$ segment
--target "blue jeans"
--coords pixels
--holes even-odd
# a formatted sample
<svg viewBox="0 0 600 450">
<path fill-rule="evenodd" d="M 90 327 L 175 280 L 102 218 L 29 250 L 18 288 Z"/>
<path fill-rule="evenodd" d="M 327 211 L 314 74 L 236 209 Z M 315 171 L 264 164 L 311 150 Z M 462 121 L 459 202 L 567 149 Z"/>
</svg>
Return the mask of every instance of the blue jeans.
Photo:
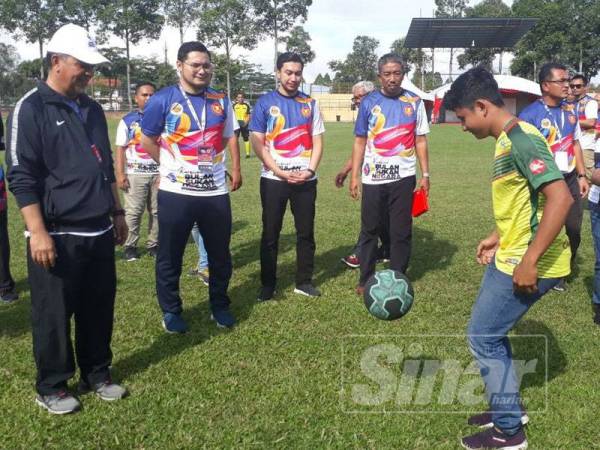
<svg viewBox="0 0 600 450">
<path fill-rule="evenodd" d="M 591 227 L 594 244 L 595 255 L 594 280 L 592 302 L 595 304 L 600 305 L 600 204 L 589 202 L 589 206 L 591 221 Z"/>
<path fill-rule="evenodd" d="M 202 236 L 199 231 L 197 223 L 196 225 L 195 223 L 191 231 L 192 237 L 197 246 L 198 252 L 198 257 L 199 255 L 197 266 L 197 270 L 200 271 L 204 270 L 208 268 L 208 256 L 204 244 Z"/>
<path fill-rule="evenodd" d="M 490 405 L 494 425 L 509 435 L 516 433 L 521 427 L 521 414 L 519 392 L 519 383 L 514 370 L 511 347 L 507 334 L 537 300 L 558 283 L 559 279 L 538 279 L 538 291 L 534 294 L 518 294 L 513 291 L 512 277 L 496 269 L 495 264 L 491 262 L 485 272 L 477 299 L 474 305 L 467 333 L 470 349 L 480 368 L 480 372 L 485 384 L 487 397 Z"/>
</svg>

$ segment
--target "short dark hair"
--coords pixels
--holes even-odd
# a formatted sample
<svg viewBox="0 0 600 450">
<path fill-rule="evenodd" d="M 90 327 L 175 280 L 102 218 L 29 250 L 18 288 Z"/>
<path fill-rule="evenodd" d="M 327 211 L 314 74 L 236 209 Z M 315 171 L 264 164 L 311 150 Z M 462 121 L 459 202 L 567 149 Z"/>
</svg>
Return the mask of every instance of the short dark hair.
<svg viewBox="0 0 600 450">
<path fill-rule="evenodd" d="M 578 74 L 574 74 L 571 78 L 571 81 L 577 79 L 581 79 L 583 82 L 584 86 L 587 86 L 588 84 L 588 79 L 585 75 L 577 73 Z"/>
<path fill-rule="evenodd" d="M 190 41 L 182 44 L 179 48 L 177 54 L 177 60 L 183 62 L 187 58 L 188 54 L 195 51 L 208 54 L 209 60 L 211 60 L 211 54 L 207 48 L 204 44 L 198 41 Z"/>
<path fill-rule="evenodd" d="M 467 108 L 472 109 L 476 101 L 481 99 L 486 100 L 499 107 L 504 106 L 504 102 L 498 88 L 498 85 L 492 74 L 484 68 L 479 66 L 471 69 L 459 76 L 452 84 L 450 89 L 445 95 L 443 104 L 445 109 L 450 110 L 455 110 L 459 108 Z"/>
<path fill-rule="evenodd" d="M 545 81 L 548 81 L 548 79 L 551 75 L 552 70 L 567 70 L 567 67 L 565 65 L 555 62 L 549 62 L 542 65 L 539 71 L 538 76 L 538 81 L 540 85 Z"/>
<path fill-rule="evenodd" d="M 304 62 L 302 58 L 299 54 L 292 52 L 284 52 L 279 55 L 277 59 L 276 64 L 277 70 L 281 70 L 284 64 L 288 62 L 292 62 L 301 64 L 302 68 L 304 68 Z"/>
<path fill-rule="evenodd" d="M 404 60 L 400 55 L 393 53 L 387 53 L 382 56 L 378 61 L 377 65 L 379 74 L 381 73 L 382 67 L 386 64 L 391 63 L 395 63 L 399 64 L 402 68 L 402 72 L 405 73 L 406 71 L 406 64 Z"/>
<path fill-rule="evenodd" d="M 145 82 L 147 81 L 137 84 L 135 91 L 135 95 L 137 95 L 142 86 L 149 86 L 153 88 L 156 92 L 156 88 L 157 89 L 155 84 L 151 82 Z"/>
</svg>

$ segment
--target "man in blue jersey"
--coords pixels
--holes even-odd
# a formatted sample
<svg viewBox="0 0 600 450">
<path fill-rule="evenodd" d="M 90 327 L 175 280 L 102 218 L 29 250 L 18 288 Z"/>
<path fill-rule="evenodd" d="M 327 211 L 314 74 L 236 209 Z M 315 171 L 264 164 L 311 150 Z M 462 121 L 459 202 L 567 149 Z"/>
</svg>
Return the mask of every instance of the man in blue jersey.
<svg viewBox="0 0 600 450">
<path fill-rule="evenodd" d="M 151 83 L 146 82 L 137 85 L 134 98 L 138 109 L 127 114 L 120 121 L 117 128 L 115 143 L 115 166 L 117 186 L 122 190 L 125 203 L 125 217 L 129 231 L 124 247 L 124 258 L 128 261 L 138 260 L 139 256 L 137 249 L 141 221 L 144 210 L 148 207 L 150 215 L 149 220 L 149 231 L 146 247 L 150 256 L 156 256 L 158 245 L 157 197 L 158 165 L 141 146 L 141 124 L 145 105 L 157 88 Z"/>
<path fill-rule="evenodd" d="M 316 173 L 322 154 L 322 135 L 325 130 L 317 102 L 299 90 L 304 64 L 299 54 L 285 52 L 277 58 L 277 76 L 280 83 L 277 89 L 260 97 L 256 103 L 249 127 L 254 150 L 263 163 L 260 184 L 263 229 L 261 240 L 261 287 L 258 297 L 259 302 L 272 299 L 275 291 L 278 250 L 278 242 L 286 207 L 289 200 L 294 217 L 297 239 L 296 249 L 297 260 L 295 293 L 317 298 L 321 294 L 312 281 L 315 249 L 314 224 L 317 181 Z"/>
<path fill-rule="evenodd" d="M 538 79 L 541 88 L 542 98 L 532 103 L 520 113 L 519 118 L 535 126 L 547 140 L 553 153 L 556 164 L 563 175 L 574 200 L 566 220 L 565 226 L 571 249 L 571 266 L 572 268 L 581 239 L 581 228 L 583 213 L 582 198 L 586 197 L 589 190 L 589 185 L 586 177 L 583 153 L 579 142 L 581 138 L 581 132 L 574 106 L 565 102 L 569 88 L 569 75 L 565 66 L 557 63 L 547 63 L 542 66 L 539 72 Z M 564 279 L 553 289 L 559 291 L 566 291 L 566 283 Z"/>
<path fill-rule="evenodd" d="M 377 239 L 383 226 L 381 222 L 382 212 L 386 210 L 389 214 L 390 246 L 390 268 L 404 273 L 407 269 L 411 252 L 413 191 L 416 185 L 416 161 L 418 160 L 421 171 L 420 187 L 429 190 L 428 152 L 426 135 L 429 131 L 426 113 L 422 99 L 401 87 L 405 71 L 404 61 L 396 54 L 385 54 L 378 62 L 378 74 L 382 88 L 362 99 L 355 127 L 355 138 L 353 150 L 352 179 L 350 185 L 350 195 L 357 200 L 360 194 L 359 182 L 362 173 L 361 232 L 365 237 L 360 253 L 360 276 L 357 293 L 362 296 L 365 284 L 375 270 L 377 255 Z"/>
<path fill-rule="evenodd" d="M 363 98 L 375 89 L 374 83 L 370 81 L 361 81 L 352 86 L 352 106 L 358 109 Z M 389 261 L 389 230 L 387 230 L 388 221 L 385 214 L 381 221 L 384 221 L 379 237 L 382 245 L 378 249 L 378 262 L 385 262 Z M 360 250 L 364 237 L 363 233 L 359 233 L 357 241 L 351 253 L 340 260 L 350 268 L 354 269 L 360 267 L 360 261 L 359 256 Z M 344 182 L 346 178 L 352 170 L 352 154 L 348 160 L 340 171 L 335 177 L 335 185 L 339 188 L 343 187 Z"/>
<path fill-rule="evenodd" d="M 209 87 L 213 72 L 210 52 L 201 42 L 186 42 L 178 49 L 177 68 L 180 74 L 180 84 L 167 87 L 156 93 L 146 105 L 142 125 L 142 147 L 159 163 L 160 181 L 158 197 L 159 247 L 156 264 L 156 280 L 158 300 L 163 313 L 163 326 L 168 333 L 185 333 L 188 328 L 182 316 L 182 302 L 179 292 L 179 279 L 181 274 L 183 253 L 192 227 L 196 223 L 203 238 L 207 253 L 210 273 L 209 294 L 211 317 L 221 327 L 232 327 L 236 320 L 229 310 L 230 301 L 227 292 L 232 270 L 231 254 L 229 248 L 232 222 L 230 201 L 226 179 L 226 158 L 225 147 L 229 148 L 231 159 L 231 189 L 235 192 L 241 185 L 241 179 L 238 143 L 234 132 L 237 127 L 231 104 L 226 95 Z"/>
</svg>

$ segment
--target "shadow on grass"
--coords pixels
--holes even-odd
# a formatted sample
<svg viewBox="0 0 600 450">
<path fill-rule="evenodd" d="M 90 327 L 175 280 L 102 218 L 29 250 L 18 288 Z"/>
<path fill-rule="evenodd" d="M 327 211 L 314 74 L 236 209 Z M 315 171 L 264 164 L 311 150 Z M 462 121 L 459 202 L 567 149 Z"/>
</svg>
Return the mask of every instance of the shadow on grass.
<svg viewBox="0 0 600 450">
<path fill-rule="evenodd" d="M 20 279 L 15 284 L 15 289 L 20 298 L 16 301 L 7 305 L 0 304 L 0 336 L 18 337 L 31 331 L 31 309 L 29 299 L 29 285 L 27 279 Z"/>
<path fill-rule="evenodd" d="M 448 240 L 436 239 L 433 232 L 416 227 L 413 227 L 412 248 L 411 259 L 407 274 L 408 278 L 413 282 L 419 279 L 429 272 L 443 270 L 451 264 L 452 258 L 458 250 L 457 246 Z"/>
<path fill-rule="evenodd" d="M 511 343 L 513 347 L 513 356 L 514 360 L 531 361 L 537 360 L 537 366 L 534 373 L 526 376 L 523 379 L 522 387 L 541 386 L 557 377 L 566 371 L 568 364 L 567 358 L 560 348 L 557 340 L 553 333 L 544 323 L 533 320 L 524 320 L 515 327 L 515 336 L 524 336 L 519 339 L 512 339 Z M 530 338 L 524 338 L 528 335 L 544 335 L 546 339 L 534 336 Z M 547 379 L 545 366 L 548 361 L 547 374 Z"/>
</svg>

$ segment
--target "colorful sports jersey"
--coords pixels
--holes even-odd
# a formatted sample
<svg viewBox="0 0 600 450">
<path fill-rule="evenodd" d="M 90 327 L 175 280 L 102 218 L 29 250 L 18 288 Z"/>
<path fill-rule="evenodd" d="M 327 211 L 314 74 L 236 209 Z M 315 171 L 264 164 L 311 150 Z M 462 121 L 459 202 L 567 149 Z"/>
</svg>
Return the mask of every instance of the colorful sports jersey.
<svg viewBox="0 0 600 450">
<path fill-rule="evenodd" d="M 126 174 L 131 175 L 139 174 L 148 175 L 153 175 L 158 174 L 158 165 L 141 146 L 141 124 L 143 113 L 139 111 L 132 111 L 122 118 L 118 125 L 116 134 L 115 145 L 122 147 L 126 147 L 125 153 L 126 161 Z"/>
<path fill-rule="evenodd" d="M 210 196 L 226 194 L 228 190 L 225 173 L 226 154 L 224 150 L 223 140 L 233 136 L 234 130 L 238 128 L 230 102 L 225 94 L 209 88 L 202 94 L 196 95 L 185 93 L 179 84 L 162 89 L 150 98 L 145 108 L 142 123 L 142 132 L 148 136 L 160 136 L 160 189 L 175 193 L 198 196 Z"/>
<path fill-rule="evenodd" d="M 552 151 L 556 165 L 560 169 L 562 173 L 571 173 L 575 168 L 575 163 L 574 142 L 580 139 L 580 130 L 574 105 L 563 102 L 560 106 L 552 107 L 545 105 L 541 98 L 528 106 L 520 113 L 519 118 L 535 126 L 542 134 L 546 139 Z"/>
<path fill-rule="evenodd" d="M 543 213 L 545 197 L 538 191 L 544 184 L 556 180 L 562 180 L 563 176 L 555 164 L 548 144 L 538 130 L 530 124 L 520 121 L 513 124 L 508 131 L 503 131 L 496 142 L 492 186 L 494 218 L 500 237 L 500 245 L 495 255 L 496 268 L 510 276 L 520 262 L 536 232 Z M 563 227 L 558 235 L 537 263 L 538 278 L 559 278 L 570 274 L 570 246 Z"/>
<path fill-rule="evenodd" d="M 379 91 L 375 91 L 362 99 L 354 131 L 356 136 L 367 137 L 367 141 L 362 171 L 362 183 L 375 185 L 393 182 L 416 174 L 416 159 L 415 150 L 416 136 L 429 133 L 429 127 L 423 102 L 415 93 L 405 90 L 397 97 L 389 97 Z"/>
<path fill-rule="evenodd" d="M 322 134 L 325 130 L 318 103 L 313 99 L 300 91 L 295 97 L 284 96 L 277 91 L 272 91 L 260 97 L 256 103 L 249 127 L 251 131 L 265 134 L 265 146 L 280 169 L 287 171 L 301 171 L 308 169 L 312 153 L 313 145 L 313 136 Z M 261 176 L 270 179 L 281 180 L 263 164 Z"/>
<path fill-rule="evenodd" d="M 250 117 L 251 109 L 250 105 L 245 102 L 237 103 L 236 101 L 233 105 L 235 116 L 237 121 L 247 123 Z"/>
<path fill-rule="evenodd" d="M 598 102 L 589 95 L 585 94 L 576 104 L 576 111 L 579 121 L 590 119 L 598 119 Z M 580 144 L 582 149 L 589 149 L 593 150 L 595 148 L 596 138 L 595 126 L 589 129 L 581 129 L 581 133 Z"/>
<path fill-rule="evenodd" d="M 596 184 L 591 184 L 590 190 L 588 194 L 588 201 L 596 204 L 600 202 L 600 186 L 594 185 Z M 594 168 L 596 169 L 600 169 L 600 139 L 598 139 L 594 151 L 594 161 L 595 159 Z"/>
</svg>

